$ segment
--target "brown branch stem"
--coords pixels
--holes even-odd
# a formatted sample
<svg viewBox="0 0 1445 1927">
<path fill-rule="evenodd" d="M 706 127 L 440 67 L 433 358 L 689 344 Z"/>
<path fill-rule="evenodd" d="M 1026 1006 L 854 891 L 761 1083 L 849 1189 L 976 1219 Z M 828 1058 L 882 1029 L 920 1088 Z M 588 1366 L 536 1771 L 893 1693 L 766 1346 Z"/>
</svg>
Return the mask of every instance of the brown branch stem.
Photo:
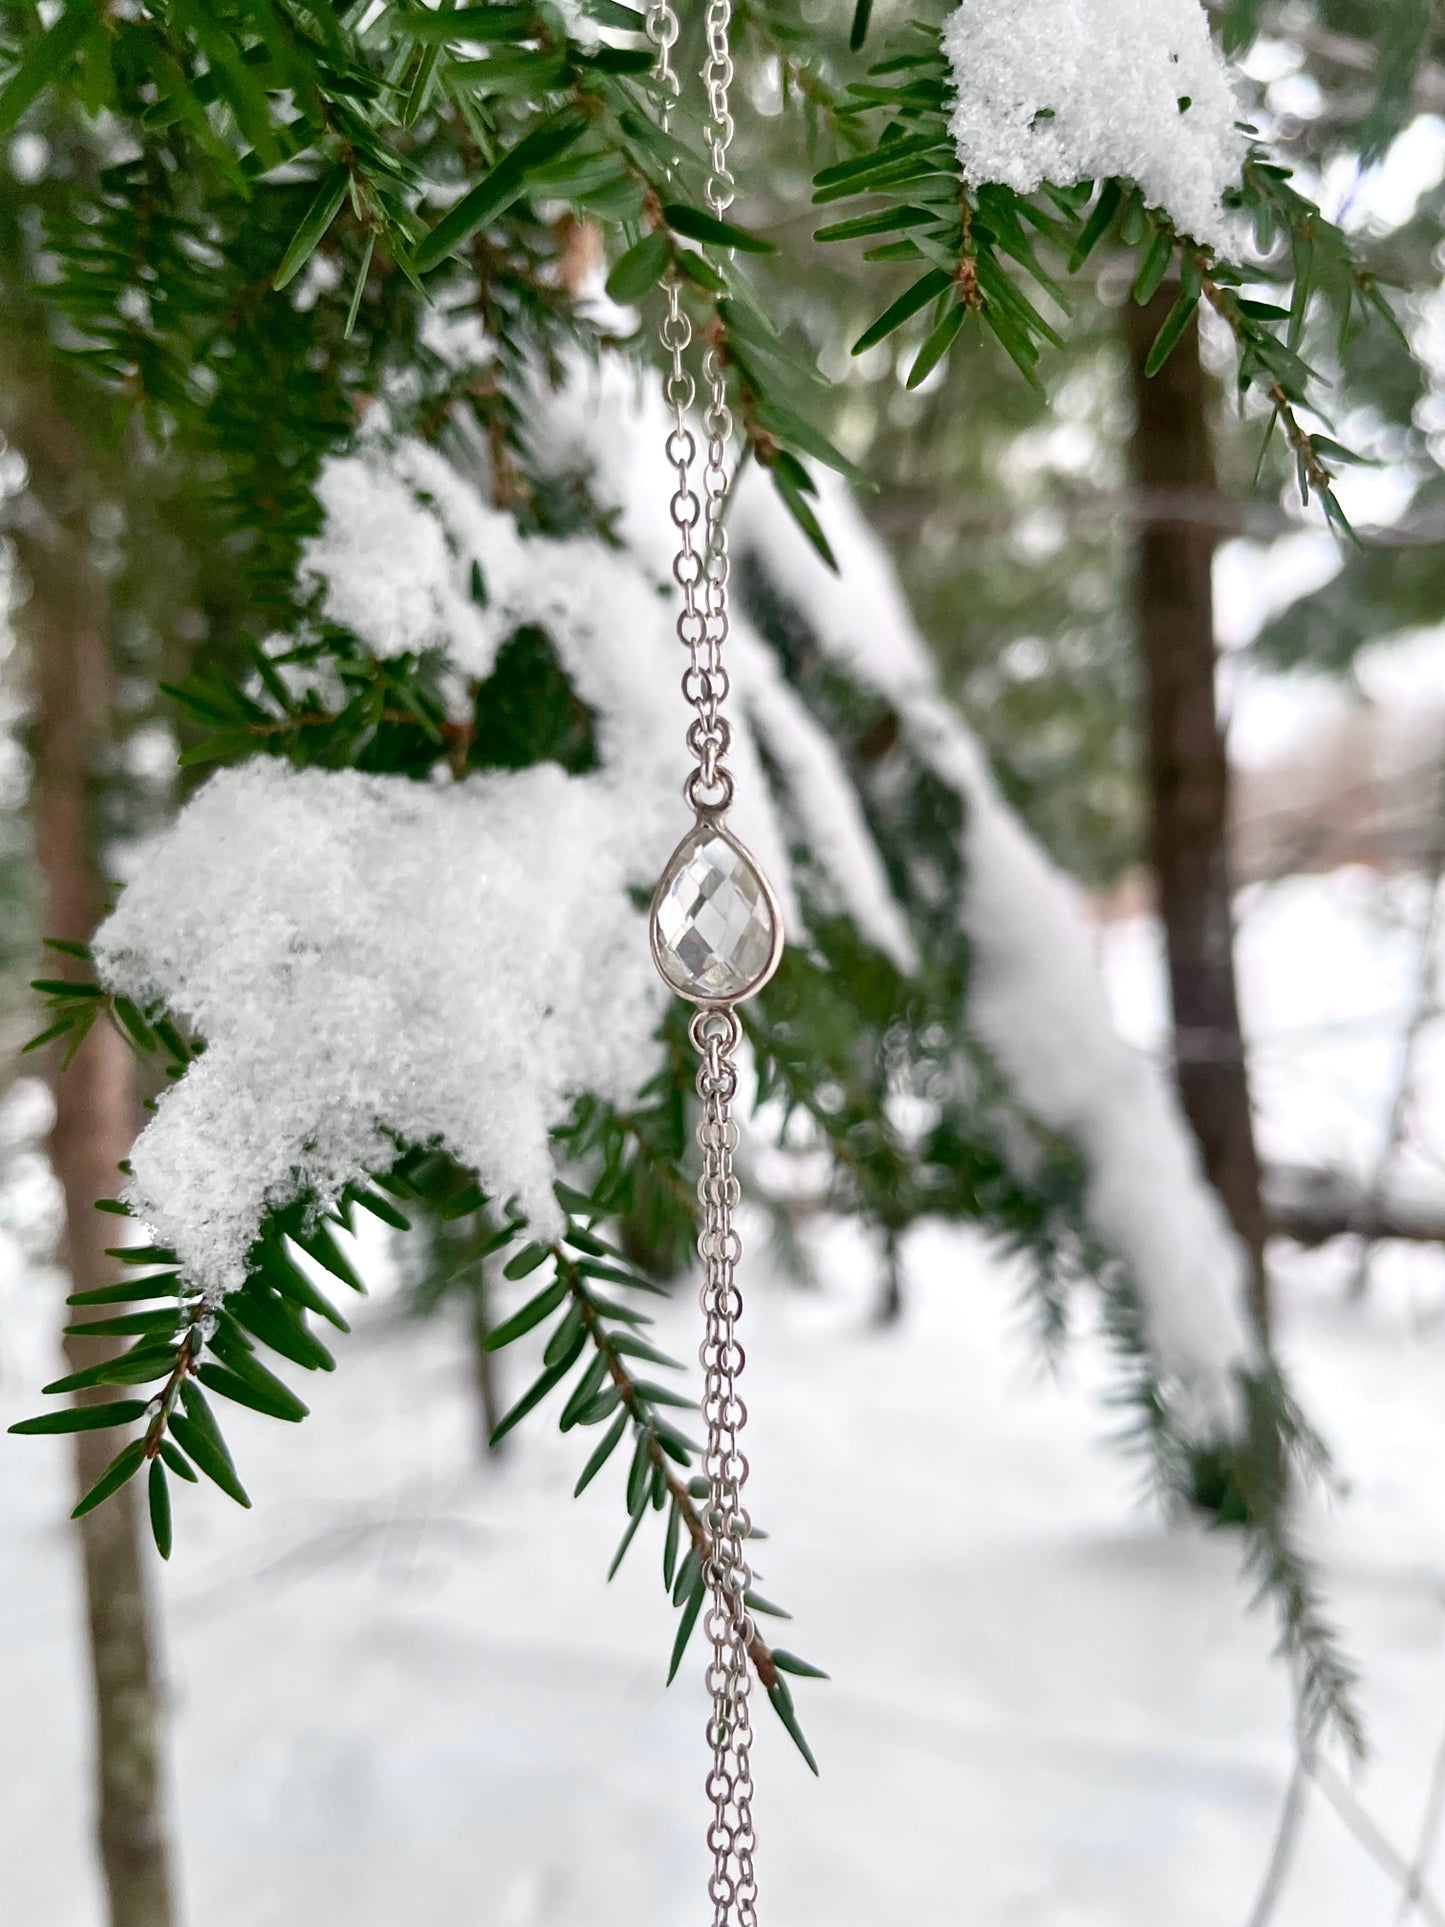
<svg viewBox="0 0 1445 1927">
<path fill-rule="evenodd" d="M 1300 422 L 1293 403 L 1279 380 L 1274 377 L 1265 390 L 1279 424 L 1307 482 L 1318 494 L 1331 495 L 1334 478 L 1317 453 L 1313 438 Z M 1250 345 L 1236 294 L 1222 286 L 1211 273 L 1212 257 L 1206 249 L 1186 246 L 1183 251 L 1197 272 L 1203 297 L 1229 328 L 1238 348 L 1244 352 Z"/>
<path fill-rule="evenodd" d="M 574 1261 L 557 1246 L 553 1247 L 556 1261 L 594 1347 L 606 1360 L 608 1373 L 636 1431 L 646 1438 L 648 1459 L 661 1479 L 705 1573 L 713 1554 L 706 1523 L 684 1481 L 665 1452 L 640 1397 L 636 1382 L 601 1324 L 596 1307 L 580 1281 Z M 748 1656 L 761 1685 L 770 1693 L 779 1683 L 780 1675 L 771 1650 L 755 1628 L 748 1644 Z"/>
</svg>

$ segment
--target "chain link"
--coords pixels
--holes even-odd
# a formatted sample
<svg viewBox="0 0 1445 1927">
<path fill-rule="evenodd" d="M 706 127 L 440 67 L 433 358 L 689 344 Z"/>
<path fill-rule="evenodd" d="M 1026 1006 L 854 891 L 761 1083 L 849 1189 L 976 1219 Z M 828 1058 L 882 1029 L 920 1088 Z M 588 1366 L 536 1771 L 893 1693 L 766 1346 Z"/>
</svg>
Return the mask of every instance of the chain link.
<svg viewBox="0 0 1445 1927">
<path fill-rule="evenodd" d="M 710 1770 L 706 1786 L 713 1810 L 707 1838 L 714 1865 L 709 1883 L 714 1927 L 758 1927 L 754 1854 L 750 1646 L 754 1638 L 747 1547 L 751 1524 L 744 1497 L 749 1465 L 740 1445 L 747 1412 L 737 1388 L 746 1358 L 736 1333 L 743 1306 L 736 1274 L 742 1246 L 733 1221 L 740 1192 L 733 1165 L 738 1129 L 731 1112 L 738 1086 L 739 1019 L 731 1009 L 703 1009 L 692 1018 L 691 1037 L 698 1052 L 700 1256 L 702 1262 L 704 1471 L 708 1486 L 706 1560 Z M 731 736 L 722 708 L 729 690 L 722 655 L 729 631 L 729 561 L 725 520 L 733 426 L 720 344 L 709 339 L 703 356 L 705 457 L 700 498 L 692 482 L 698 447 L 689 417 L 698 395 L 685 358 L 694 338 L 675 275 L 666 284 L 661 340 L 667 363 L 665 389 L 671 420 L 665 448 L 676 477 L 670 512 L 679 537 L 673 572 L 683 598 L 676 631 L 689 656 L 682 689 L 695 713 L 686 740 L 696 763 L 685 789 L 689 801 L 700 813 L 721 814 L 733 799 L 733 779 L 725 764 Z M 734 71 L 729 42 L 733 0 L 708 0 L 705 19 L 707 54 L 702 76 L 707 96 L 708 208 L 721 220 L 735 197 L 728 157 L 734 129 L 729 103 Z M 650 0 L 645 23 L 654 47 L 664 133 L 670 133 L 680 90 L 672 58 L 680 30 L 672 0 Z"/>
<path fill-rule="evenodd" d="M 692 480 L 699 448 L 689 419 L 698 394 L 686 360 L 694 336 L 676 275 L 669 275 L 664 287 L 665 309 L 659 335 L 668 366 L 663 389 L 672 415 L 665 448 L 676 479 L 669 510 L 679 539 L 672 570 L 683 598 L 675 629 L 689 659 L 682 681 L 684 696 L 695 712 L 686 740 L 696 765 L 686 784 L 687 801 L 698 811 L 725 812 L 733 798 L 733 779 L 725 764 L 732 736 L 723 709 L 730 687 L 722 656 L 728 633 L 728 554 L 723 512 L 729 484 L 728 459 L 733 433 L 724 364 L 715 342 L 709 342 L 703 355 L 707 400 L 703 421 L 707 447 L 700 498 Z M 706 17 L 708 54 L 703 76 L 709 106 L 705 136 L 711 165 L 705 193 L 710 210 L 720 218 L 734 196 L 728 157 L 734 129 L 729 103 L 734 71 L 729 42 L 732 0 L 710 0 Z M 646 29 L 656 51 L 655 81 L 660 94 L 664 135 L 670 134 L 681 89 L 672 56 L 680 32 L 673 0 L 652 0 L 646 16 Z"/>
<path fill-rule="evenodd" d="M 707 447 L 703 480 L 706 573 L 705 607 L 713 692 L 717 704 L 726 698 L 728 680 L 720 662 L 729 627 L 728 604 L 729 553 L 724 511 L 729 481 L 727 462 L 734 432 L 724 367 L 717 340 L 709 340 L 703 360 L 708 399 L 703 421 Z M 729 106 L 734 70 L 730 49 L 732 0 L 709 0 L 705 18 L 707 54 L 702 76 L 707 95 L 709 119 L 704 133 L 711 167 L 705 191 L 710 212 L 721 220 L 733 203 L 735 186 L 728 159 L 735 126 Z M 702 735 L 705 753 L 715 738 L 720 743 L 714 758 L 702 757 L 703 787 L 711 787 L 719 757 L 728 749 L 726 721 L 719 728 Z"/>
<path fill-rule="evenodd" d="M 739 1134 L 730 1110 L 739 1085 L 735 1058 L 741 1027 L 734 1011 L 703 1010 L 694 1015 L 690 1033 L 701 1058 L 696 1082 L 703 1109 L 697 1135 L 703 1158 L 698 1190 L 702 1219 L 699 1249 L 703 1267 L 701 1298 L 705 1327 L 700 1355 L 704 1378 L 702 1408 L 707 1437 L 703 1469 L 709 1487 L 707 1525 L 711 1553 L 705 1574 L 710 1599 L 704 1628 L 713 1650 L 707 1678 L 713 1706 L 707 1732 L 713 1762 L 706 1787 L 714 1809 L 707 1840 L 715 1862 L 709 1885 L 714 1927 L 756 1927 L 750 1697 L 753 1681 L 748 1654 L 755 1631 L 747 1600 L 752 1584 L 746 1549 L 752 1523 L 744 1499 L 749 1464 L 740 1444 L 747 1413 L 737 1388 L 746 1358 L 736 1332 L 743 1305 L 735 1275 L 742 1248 L 733 1220 L 740 1193 L 732 1162 Z"/>
</svg>

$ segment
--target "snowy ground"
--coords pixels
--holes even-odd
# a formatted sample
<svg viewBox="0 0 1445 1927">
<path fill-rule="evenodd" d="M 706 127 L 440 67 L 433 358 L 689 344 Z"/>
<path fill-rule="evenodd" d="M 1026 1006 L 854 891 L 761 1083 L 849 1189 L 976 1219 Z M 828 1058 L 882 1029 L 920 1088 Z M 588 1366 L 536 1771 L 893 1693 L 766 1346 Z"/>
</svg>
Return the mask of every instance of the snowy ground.
<svg viewBox="0 0 1445 1927">
<path fill-rule="evenodd" d="M 1165 1527 L 1138 1502 L 1132 1469 L 1108 1448 L 1107 1372 L 1086 1334 L 1060 1383 L 1039 1373 L 1008 1273 L 974 1242 L 923 1232 L 908 1250 L 909 1317 L 890 1337 L 868 1331 L 869 1256 L 849 1234 L 827 1241 L 821 1294 L 801 1295 L 755 1274 L 750 1355 L 756 1502 L 767 1591 L 797 1614 L 786 1640 L 835 1676 L 799 1694 L 824 1777 L 814 1783 L 764 1711 L 760 1767 L 765 1919 L 800 1927 L 1247 1927 L 1290 1767 L 1288 1695 L 1225 1538 Z M 611 1590 L 602 1581 L 623 1514 L 613 1471 L 574 1504 L 577 1447 L 530 1423 L 506 1467 L 477 1467 L 465 1351 L 451 1329 L 402 1327 L 377 1303 L 295 1431 L 236 1414 L 233 1434 L 256 1511 L 243 1515 L 212 1491 L 185 1495 L 176 1558 L 162 1579 L 186 1913 L 193 1927 L 622 1927 L 683 1927 L 702 1918 L 700 1689 L 661 1686 L 670 1634 L 653 1541 L 640 1540 Z M 1282 1280 L 1284 1347 L 1351 1483 L 1347 1500 L 1311 1519 L 1337 1618 L 1368 1677 L 1363 1699 L 1376 1751 L 1355 1786 L 1364 1814 L 1411 1860 L 1445 1723 L 1445 1271 L 1431 1254 L 1388 1253 L 1362 1310 L 1343 1304 L 1344 1256 L 1293 1261 Z M 75 1564 L 62 1516 L 63 1451 L 47 1441 L 0 1441 L 0 1919 L 41 1927 L 99 1927 L 85 1843 L 84 1717 Z M 1295 1151 L 1367 1159 L 1389 1079 L 1389 1042 L 1410 983 L 1409 892 L 1394 925 L 1380 925 L 1373 886 L 1348 876 L 1279 890 L 1253 908 L 1243 950 L 1258 1038 L 1266 1139 Z M 1279 1927 L 1353 1927 L 1396 1919 L 1398 1888 L 1318 1791 L 1311 1796 Z M 0 1281 L 0 1422 L 31 1409 L 50 1355 L 55 1282 L 15 1261 Z M 1113 932 L 1110 970 L 1143 1038 L 1151 1031 L 1147 933 Z M 666 1336 L 686 1350 L 693 1317 L 680 1306 Z"/>
</svg>

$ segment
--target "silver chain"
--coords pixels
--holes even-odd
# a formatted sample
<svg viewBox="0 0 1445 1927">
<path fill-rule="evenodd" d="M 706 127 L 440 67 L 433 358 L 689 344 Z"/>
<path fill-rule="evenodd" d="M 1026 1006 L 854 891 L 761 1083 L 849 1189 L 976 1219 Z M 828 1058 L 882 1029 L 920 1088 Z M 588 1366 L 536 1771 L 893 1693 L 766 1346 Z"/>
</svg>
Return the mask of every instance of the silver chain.
<svg viewBox="0 0 1445 1927">
<path fill-rule="evenodd" d="M 731 731 L 723 710 L 730 684 L 721 656 L 728 633 L 728 548 L 723 513 L 729 483 L 728 456 L 734 430 L 724 367 L 716 345 L 710 342 L 703 357 L 708 399 L 703 422 L 707 445 L 701 501 L 692 481 L 698 445 L 689 420 L 698 392 L 685 360 L 694 336 L 676 275 L 665 281 L 665 309 L 659 336 L 669 366 L 663 388 L 672 418 L 666 441 L 667 457 L 676 474 L 669 512 L 680 539 L 672 570 L 683 597 L 675 629 L 690 659 L 681 686 L 695 714 L 686 739 L 697 766 L 689 778 L 685 795 L 693 808 L 726 811 L 733 797 L 733 780 L 726 766 Z M 706 140 L 711 161 L 706 196 L 710 210 L 720 219 L 733 200 L 734 184 L 727 157 L 735 127 L 728 104 L 734 71 L 729 45 L 732 0 L 709 0 L 707 15 L 708 57 L 703 73 L 709 106 Z M 662 128 L 669 134 L 681 87 L 671 58 L 680 30 L 672 0 L 653 0 L 646 17 L 647 32 L 657 52 L 655 79 L 662 98 Z"/>
<path fill-rule="evenodd" d="M 729 482 L 727 463 L 733 433 L 724 366 L 715 340 L 708 341 L 704 356 L 704 377 L 709 397 L 703 420 L 707 449 L 703 480 L 705 508 L 706 611 L 711 674 L 709 721 L 699 709 L 699 743 L 692 746 L 703 767 L 703 787 L 708 788 L 728 747 L 727 721 L 716 714 L 729 684 L 720 659 L 729 628 L 728 603 L 729 554 L 724 509 Z M 705 135 L 711 166 L 705 192 L 710 213 L 722 220 L 734 200 L 734 181 L 728 161 L 734 126 L 729 104 L 734 71 L 730 48 L 731 0 L 709 0 L 705 20 L 708 52 L 702 75 L 707 94 L 709 115 Z M 715 738 L 718 744 L 715 759 L 709 764 L 706 755 Z"/>
<path fill-rule="evenodd" d="M 757 1927 L 754 1855 L 750 1649 L 754 1639 L 747 1545 L 751 1524 L 744 1497 L 749 1465 L 740 1445 L 747 1412 L 737 1388 L 746 1358 L 736 1333 L 743 1306 L 736 1274 L 742 1246 L 733 1220 L 740 1194 L 732 1163 L 738 1136 L 731 1109 L 738 1089 L 737 1052 L 742 1028 L 732 1008 L 704 1008 L 692 1019 L 691 1036 L 698 1053 L 700 1257 L 702 1263 L 704 1472 L 707 1481 L 706 1560 L 710 1770 L 706 1786 L 713 1810 L 707 1837 L 713 1863 L 709 1884 L 714 1927 Z M 704 352 L 706 454 L 700 499 L 693 482 L 698 445 L 689 420 L 698 392 L 685 360 L 694 336 L 675 274 L 666 283 L 661 342 L 668 363 L 664 390 L 671 416 L 665 449 L 676 476 L 670 512 L 679 537 L 673 572 L 683 598 L 675 628 L 689 658 L 682 691 L 695 713 L 686 738 L 695 763 L 686 785 L 687 800 L 698 813 L 719 817 L 732 802 L 734 783 L 726 764 L 731 732 L 723 710 L 730 686 L 722 657 L 729 630 L 729 558 L 724 516 L 733 428 L 723 360 L 715 341 Z M 734 71 L 729 42 L 733 0 L 707 0 L 707 56 L 702 76 L 707 96 L 708 208 L 720 220 L 735 198 L 728 156 L 734 129 L 729 103 Z M 664 133 L 670 132 L 680 89 L 672 58 L 680 28 L 672 0 L 651 0 L 645 21 L 654 47 Z"/>
<path fill-rule="evenodd" d="M 713 1761 L 707 1785 L 714 1812 L 707 1839 L 714 1863 L 709 1885 L 715 1927 L 757 1927 L 749 1699 L 753 1685 L 749 1654 L 755 1631 L 747 1599 L 752 1585 L 746 1545 L 752 1527 L 744 1496 L 749 1467 L 740 1442 L 748 1413 L 736 1387 L 746 1359 L 736 1331 L 743 1305 L 735 1274 L 742 1247 L 732 1219 L 740 1196 L 732 1161 L 739 1133 L 730 1111 L 739 1084 L 735 1056 L 741 1028 L 735 1011 L 701 1009 L 692 1020 L 691 1035 L 701 1057 L 696 1082 L 703 1109 L 698 1131 L 703 1163 L 698 1189 L 703 1224 L 698 1246 L 703 1264 L 702 1305 L 706 1327 L 700 1355 L 704 1376 L 702 1407 L 707 1439 L 703 1470 L 709 1486 L 707 1528 L 711 1552 L 705 1576 L 710 1595 L 705 1629 L 713 1651 L 707 1677 L 712 1704 L 707 1734 Z"/>
</svg>

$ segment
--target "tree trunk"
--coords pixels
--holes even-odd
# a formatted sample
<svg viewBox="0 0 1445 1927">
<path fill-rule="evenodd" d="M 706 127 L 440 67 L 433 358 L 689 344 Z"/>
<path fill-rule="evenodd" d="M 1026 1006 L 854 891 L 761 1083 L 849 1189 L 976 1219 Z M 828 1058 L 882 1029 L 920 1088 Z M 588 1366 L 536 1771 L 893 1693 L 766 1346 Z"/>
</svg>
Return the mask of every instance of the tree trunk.
<svg viewBox="0 0 1445 1927">
<path fill-rule="evenodd" d="M 1139 545 L 1136 594 L 1138 630 L 1146 675 L 1152 859 L 1166 942 L 1174 1024 L 1176 1077 L 1183 1107 L 1201 1148 L 1205 1169 L 1251 1257 L 1251 1306 L 1262 1327 L 1269 1317 L 1264 1248 L 1267 1234 L 1234 969 L 1227 760 L 1217 709 L 1211 566 L 1216 537 L 1209 529 L 1149 515 L 1146 507 Z M 1147 503 L 1151 491 L 1213 489 L 1216 481 L 1208 425 L 1208 388 L 1195 328 L 1190 328 L 1161 372 L 1145 378 L 1146 357 L 1178 290 L 1165 287 L 1144 309 L 1129 303 L 1129 337 L 1136 411 L 1134 466 Z"/>
<path fill-rule="evenodd" d="M 21 375 L 8 395 L 11 437 L 27 461 L 31 483 L 16 532 L 17 554 L 31 593 L 20 617 L 32 658 L 35 697 L 33 810 L 39 860 L 47 890 L 47 934 L 74 941 L 89 940 L 103 908 L 95 794 L 110 735 L 111 665 L 105 587 L 89 556 L 90 491 L 84 455 L 40 378 Z M 160 1765 L 161 1718 L 140 1529 L 136 1481 L 79 1522 L 93 1674 L 97 1840 L 108 1897 L 110 1927 L 169 1927 L 173 1919 Z M 134 1134 L 136 1097 L 129 1051 L 103 1020 L 54 1085 L 56 1112 L 48 1149 L 65 1203 L 64 1260 L 73 1291 L 114 1283 L 117 1268 L 104 1252 L 120 1221 L 94 1210 L 96 1199 L 113 1195 Z M 73 1435 L 77 1495 L 93 1484 L 122 1442 L 114 1430 Z M 83 1369 L 106 1355 L 109 1340 L 67 1339 L 70 1369 Z M 46 973 L 56 976 L 72 966 L 57 954 Z"/>
<path fill-rule="evenodd" d="M 885 1235 L 883 1279 L 874 1316 L 875 1325 L 881 1329 L 889 1329 L 901 1323 L 905 1309 L 905 1296 L 899 1236 L 891 1227 Z"/>
</svg>

